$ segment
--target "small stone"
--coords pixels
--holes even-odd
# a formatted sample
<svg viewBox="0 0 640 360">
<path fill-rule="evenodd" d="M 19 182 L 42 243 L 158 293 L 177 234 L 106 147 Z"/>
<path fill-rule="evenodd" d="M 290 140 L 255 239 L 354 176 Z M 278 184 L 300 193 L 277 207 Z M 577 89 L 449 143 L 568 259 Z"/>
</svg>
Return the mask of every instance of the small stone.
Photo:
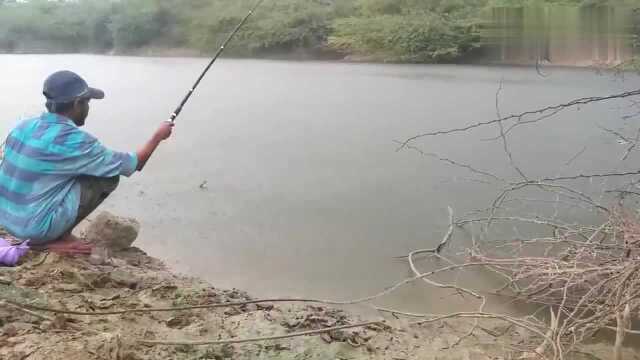
<svg viewBox="0 0 640 360">
<path fill-rule="evenodd" d="M 100 247 L 104 247 L 113 251 L 120 251 L 130 248 L 133 243 L 136 239 L 139 233 L 140 225 L 137 220 L 130 218 L 119 217 L 107 212 L 102 212 L 93 220 L 87 231 L 86 238 L 88 242 L 95 244 Z"/>
<path fill-rule="evenodd" d="M 328 334 L 326 333 L 324 333 L 320 335 L 320 338 L 325 342 L 329 344 L 331 344 L 333 342 L 333 338 Z"/>
<path fill-rule="evenodd" d="M 94 278 L 90 280 L 90 284 L 95 288 L 105 288 L 108 283 L 110 282 L 110 278 L 109 275 L 105 274 L 97 274 Z"/>
<path fill-rule="evenodd" d="M 2 334 L 5 336 L 10 337 L 14 337 L 18 335 L 18 331 L 16 327 L 12 324 L 7 324 L 2 330 Z"/>
<path fill-rule="evenodd" d="M 270 311 L 274 309 L 274 305 L 269 303 L 264 303 L 266 304 L 256 304 L 257 309 L 260 310 L 266 311 Z"/>
<path fill-rule="evenodd" d="M 347 340 L 347 335 L 342 331 L 333 331 L 329 334 L 332 339 L 339 342 L 343 342 Z"/>
<path fill-rule="evenodd" d="M 115 258 L 110 258 L 109 260 L 109 264 L 114 267 L 123 267 L 127 265 L 127 261 L 121 259 Z"/>
<path fill-rule="evenodd" d="M 84 291 L 84 289 L 80 286 L 77 284 L 73 283 L 71 284 L 61 284 L 56 286 L 55 288 L 56 290 L 64 292 L 79 293 Z"/>
<path fill-rule="evenodd" d="M 109 274 L 109 276 L 114 283 L 125 286 L 131 289 L 136 289 L 140 281 L 137 277 L 130 273 L 120 269 L 116 269 Z"/>
<path fill-rule="evenodd" d="M 59 329 L 63 330 L 67 328 L 67 323 L 68 319 L 65 317 L 61 315 L 57 315 L 54 319 L 52 324 L 51 322 L 51 327 L 54 329 Z"/>
<path fill-rule="evenodd" d="M 176 328 L 181 329 L 189 325 L 190 325 L 191 321 L 188 317 L 183 315 L 180 315 L 169 319 L 166 323 L 167 326 L 171 328 Z"/>
<path fill-rule="evenodd" d="M 281 323 L 281 325 L 287 328 L 292 329 L 298 328 L 301 324 L 301 321 L 296 319 L 290 319 Z"/>
<path fill-rule="evenodd" d="M 234 355 L 234 350 L 233 346 L 229 345 L 223 345 L 221 349 L 221 354 L 223 357 L 224 358 L 232 359 Z"/>
<path fill-rule="evenodd" d="M 234 316 L 238 315 L 242 313 L 241 311 L 234 307 L 233 307 L 224 311 L 224 314 L 227 316 Z"/>
<path fill-rule="evenodd" d="M 258 308 L 256 304 L 249 304 L 243 307 L 243 309 L 244 311 L 249 312 L 254 312 L 258 310 Z"/>
<path fill-rule="evenodd" d="M 91 254 L 89 258 L 89 262 L 93 265 L 104 265 L 109 263 L 110 253 L 109 254 L 109 249 L 103 246 L 95 246 L 92 250 Z"/>
</svg>

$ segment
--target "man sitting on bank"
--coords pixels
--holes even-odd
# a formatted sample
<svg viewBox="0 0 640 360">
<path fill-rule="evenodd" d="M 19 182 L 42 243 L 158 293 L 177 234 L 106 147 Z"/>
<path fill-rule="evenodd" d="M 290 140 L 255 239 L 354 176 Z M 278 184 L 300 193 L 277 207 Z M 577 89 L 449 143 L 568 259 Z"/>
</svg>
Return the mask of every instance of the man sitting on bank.
<svg viewBox="0 0 640 360">
<path fill-rule="evenodd" d="M 160 143 L 171 136 L 173 123 L 166 121 L 161 124 L 147 143 L 136 152 L 127 153 L 112 151 L 103 146 L 95 137 L 81 129 L 88 115 L 90 99 L 104 99 L 104 92 L 91 87 L 78 75 L 69 71 L 61 71 L 53 74 L 45 80 L 43 91 L 48 111 L 38 117 L 24 121 L 11 131 L 5 143 L 4 156 L 0 165 L 0 227 L 19 239 L 30 240 L 31 247 L 39 247 L 63 254 L 90 254 L 92 248 L 72 235 L 73 228 L 97 208 L 118 186 L 120 176 L 129 176 L 142 169 Z"/>
</svg>

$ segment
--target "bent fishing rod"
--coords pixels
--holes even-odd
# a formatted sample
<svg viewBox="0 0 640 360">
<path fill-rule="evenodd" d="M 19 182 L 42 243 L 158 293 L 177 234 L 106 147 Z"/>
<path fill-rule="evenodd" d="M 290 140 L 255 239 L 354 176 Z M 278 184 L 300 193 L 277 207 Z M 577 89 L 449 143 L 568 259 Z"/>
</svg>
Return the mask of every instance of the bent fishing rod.
<svg viewBox="0 0 640 360">
<path fill-rule="evenodd" d="M 253 14 L 258 7 L 265 1 L 263 0 L 258 0 L 258 1 L 249 12 L 236 27 L 230 34 L 222 44 L 218 50 L 215 55 L 200 75 L 197 80 L 185 96 L 174 112 L 172 113 L 167 121 L 174 124 L 176 119 L 181 112 L 184 106 L 188 101 L 202 80 L 219 57 L 224 51 L 229 42 L 230 42 L 239 31 Z"/>
</svg>

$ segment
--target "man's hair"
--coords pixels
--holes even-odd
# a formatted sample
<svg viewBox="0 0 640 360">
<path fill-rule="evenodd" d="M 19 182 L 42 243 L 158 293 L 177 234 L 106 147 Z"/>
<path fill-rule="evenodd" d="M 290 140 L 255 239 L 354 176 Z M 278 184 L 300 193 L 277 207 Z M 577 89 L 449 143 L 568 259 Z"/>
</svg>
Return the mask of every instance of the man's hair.
<svg viewBox="0 0 640 360">
<path fill-rule="evenodd" d="M 86 97 L 81 97 L 73 100 L 69 102 L 54 102 L 50 100 L 47 100 L 46 105 L 47 110 L 52 113 L 64 114 L 68 112 L 73 109 L 74 104 L 76 100 L 81 101 L 88 101 L 91 99 Z"/>
<path fill-rule="evenodd" d="M 61 103 L 57 103 L 50 100 L 46 102 L 46 107 L 48 111 L 52 113 L 56 113 L 60 114 L 65 113 L 69 111 L 73 108 L 74 104 L 74 101 Z"/>
</svg>

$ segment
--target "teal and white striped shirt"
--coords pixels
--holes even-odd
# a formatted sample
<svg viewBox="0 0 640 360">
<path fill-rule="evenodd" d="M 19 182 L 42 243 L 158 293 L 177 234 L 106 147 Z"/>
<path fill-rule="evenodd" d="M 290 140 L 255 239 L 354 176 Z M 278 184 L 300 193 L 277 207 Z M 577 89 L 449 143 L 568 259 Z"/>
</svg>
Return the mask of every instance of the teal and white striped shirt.
<svg viewBox="0 0 640 360">
<path fill-rule="evenodd" d="M 52 113 L 45 113 L 39 117 L 22 122 L 9 135 L 5 144 L 4 157 L 0 166 L 0 226 L 18 238 L 31 240 L 32 244 L 44 243 L 58 238 L 75 223 L 80 199 L 80 187 L 77 178 L 83 175 L 100 177 L 131 176 L 136 170 L 138 162 L 136 153 L 124 153 L 112 151 L 104 147 L 95 137 L 80 129 L 68 118 Z"/>
</svg>

